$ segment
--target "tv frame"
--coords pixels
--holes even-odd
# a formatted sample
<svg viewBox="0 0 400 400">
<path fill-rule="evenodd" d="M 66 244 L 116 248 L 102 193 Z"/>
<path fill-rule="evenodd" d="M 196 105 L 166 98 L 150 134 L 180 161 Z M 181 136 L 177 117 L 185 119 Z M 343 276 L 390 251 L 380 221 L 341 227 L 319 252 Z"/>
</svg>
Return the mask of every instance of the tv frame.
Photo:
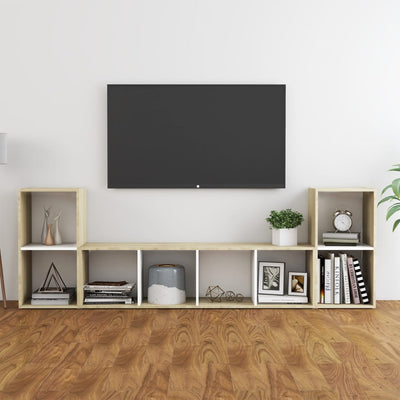
<svg viewBox="0 0 400 400">
<path fill-rule="evenodd" d="M 277 189 L 286 188 L 286 174 L 287 170 L 286 165 L 286 84 L 236 84 L 232 83 L 226 84 L 201 84 L 203 83 L 193 84 L 178 83 L 172 84 L 150 84 L 146 83 L 130 84 L 115 84 L 111 83 L 107 85 L 107 188 L 110 189 L 187 189 L 199 189 L 201 188 L 208 189 Z M 109 88 L 115 86 L 181 86 L 179 85 L 186 86 L 279 86 L 283 88 L 284 112 L 284 118 L 283 127 L 284 133 L 283 140 L 284 152 L 283 156 L 284 174 L 284 179 L 282 184 L 263 184 L 225 184 L 221 183 L 215 184 L 181 184 L 177 185 L 165 184 L 142 184 L 135 186 L 130 186 L 110 184 L 109 163 L 110 165 L 110 153 L 108 148 L 108 144 L 110 132 L 109 117 L 109 103 L 108 99 L 109 95 Z"/>
</svg>

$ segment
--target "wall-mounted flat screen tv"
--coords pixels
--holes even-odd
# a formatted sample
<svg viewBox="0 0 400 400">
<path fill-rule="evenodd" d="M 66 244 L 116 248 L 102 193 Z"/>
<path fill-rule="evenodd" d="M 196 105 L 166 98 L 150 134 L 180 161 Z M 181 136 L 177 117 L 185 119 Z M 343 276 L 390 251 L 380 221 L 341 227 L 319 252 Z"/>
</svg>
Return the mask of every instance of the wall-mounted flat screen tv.
<svg viewBox="0 0 400 400">
<path fill-rule="evenodd" d="M 108 88 L 108 188 L 285 188 L 285 85 L 253 84 L 110 84 Z"/>
</svg>

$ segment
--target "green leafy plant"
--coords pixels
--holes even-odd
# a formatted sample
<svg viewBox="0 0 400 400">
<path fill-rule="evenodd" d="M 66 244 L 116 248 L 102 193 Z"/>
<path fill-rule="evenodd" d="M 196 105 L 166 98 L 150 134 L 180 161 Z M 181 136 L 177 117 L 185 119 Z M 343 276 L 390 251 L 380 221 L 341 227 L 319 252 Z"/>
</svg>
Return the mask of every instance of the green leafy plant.
<svg viewBox="0 0 400 400">
<path fill-rule="evenodd" d="M 289 229 L 294 228 L 300 225 L 304 220 L 303 216 L 300 212 L 294 211 L 290 209 L 286 209 L 280 211 L 272 210 L 266 220 L 271 226 L 271 228 L 276 229 Z"/>
<path fill-rule="evenodd" d="M 397 178 L 392 181 L 392 183 L 388 185 L 382 190 L 381 195 L 382 195 L 386 192 L 391 189 L 392 193 L 391 195 L 385 197 L 378 202 L 378 206 L 383 203 L 388 201 L 392 202 L 395 201 L 395 203 L 389 206 L 386 216 L 386 221 L 396 213 L 400 211 L 400 178 Z M 393 171 L 400 172 L 400 164 L 396 164 L 388 171 Z M 392 231 L 394 231 L 400 223 L 400 218 L 393 223 Z"/>
</svg>

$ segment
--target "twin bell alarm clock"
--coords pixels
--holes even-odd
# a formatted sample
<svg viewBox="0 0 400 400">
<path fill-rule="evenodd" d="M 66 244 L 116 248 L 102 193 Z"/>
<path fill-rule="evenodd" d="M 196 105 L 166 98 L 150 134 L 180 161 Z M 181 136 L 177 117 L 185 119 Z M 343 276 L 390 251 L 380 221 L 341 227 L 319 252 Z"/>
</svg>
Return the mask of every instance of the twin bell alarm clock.
<svg viewBox="0 0 400 400">
<path fill-rule="evenodd" d="M 333 215 L 333 225 L 337 233 L 338 232 L 348 232 L 350 229 L 352 225 L 352 214 L 350 211 L 346 210 L 345 211 L 337 210 Z"/>
</svg>

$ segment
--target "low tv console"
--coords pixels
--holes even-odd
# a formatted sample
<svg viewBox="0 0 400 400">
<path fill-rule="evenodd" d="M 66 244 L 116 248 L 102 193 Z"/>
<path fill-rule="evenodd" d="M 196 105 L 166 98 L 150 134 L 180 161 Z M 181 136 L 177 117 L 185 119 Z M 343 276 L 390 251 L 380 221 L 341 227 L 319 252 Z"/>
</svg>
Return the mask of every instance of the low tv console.
<svg viewBox="0 0 400 400">
<path fill-rule="evenodd" d="M 372 308 L 376 307 L 374 278 L 375 248 L 375 190 L 366 188 L 337 188 L 323 189 L 309 188 L 308 193 L 308 230 L 309 242 L 295 246 L 275 246 L 269 243 L 86 243 L 86 190 L 82 188 L 28 188 L 19 190 L 18 201 L 19 308 Z M 318 255 L 323 255 L 329 252 L 346 252 L 351 251 L 360 259 L 366 279 L 370 300 L 369 304 L 320 304 Z M 133 304 L 84 304 L 83 286 L 89 282 L 92 268 L 96 268 L 94 259 L 104 256 L 108 252 L 129 254 L 132 262 L 128 267 L 136 278 L 137 292 Z M 271 257 L 291 265 L 296 264 L 296 272 L 306 272 L 308 276 L 307 303 L 302 304 L 258 303 L 258 261 L 271 260 Z M 76 298 L 73 303 L 65 306 L 55 305 L 31 305 L 30 301 L 34 285 L 37 260 L 50 262 L 58 251 L 71 256 L 70 267 L 74 274 L 76 285 Z M 147 299 L 147 270 L 157 257 L 169 254 L 185 260 L 187 301 L 183 304 L 169 306 L 148 304 Z M 354 223 L 362 234 L 363 243 L 350 249 L 342 246 L 327 247 L 321 244 L 322 231 L 329 225 L 331 216 L 329 211 L 331 202 L 336 203 L 351 204 L 354 216 Z M 39 243 L 44 203 L 63 209 L 64 220 L 65 243 L 61 245 L 47 246 Z M 231 301 L 211 302 L 205 295 L 207 286 L 218 285 L 225 290 L 233 290 L 230 286 L 235 276 L 239 277 L 236 284 L 243 287 L 244 298 L 242 302 Z M 223 261 L 233 256 L 239 260 L 237 269 L 233 270 L 228 262 Z M 286 276 L 285 289 L 290 268 L 285 271 Z M 110 281 L 114 277 L 110 268 Z"/>
</svg>

